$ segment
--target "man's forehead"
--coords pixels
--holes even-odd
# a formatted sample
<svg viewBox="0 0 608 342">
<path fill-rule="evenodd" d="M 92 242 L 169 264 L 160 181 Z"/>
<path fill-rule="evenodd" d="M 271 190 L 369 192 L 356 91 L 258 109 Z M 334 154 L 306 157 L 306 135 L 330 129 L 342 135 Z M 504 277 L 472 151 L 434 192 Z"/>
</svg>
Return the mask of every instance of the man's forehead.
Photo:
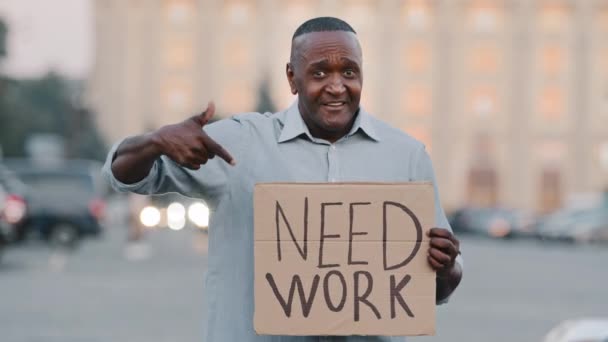
<svg viewBox="0 0 608 342">
<path fill-rule="evenodd" d="M 297 37 L 293 41 L 293 46 L 300 54 L 308 52 L 311 50 L 322 48 L 329 46 L 346 50 L 350 50 L 360 55 L 360 48 L 358 40 L 354 33 L 345 31 L 321 31 L 319 32 L 312 32 L 303 34 Z"/>
</svg>

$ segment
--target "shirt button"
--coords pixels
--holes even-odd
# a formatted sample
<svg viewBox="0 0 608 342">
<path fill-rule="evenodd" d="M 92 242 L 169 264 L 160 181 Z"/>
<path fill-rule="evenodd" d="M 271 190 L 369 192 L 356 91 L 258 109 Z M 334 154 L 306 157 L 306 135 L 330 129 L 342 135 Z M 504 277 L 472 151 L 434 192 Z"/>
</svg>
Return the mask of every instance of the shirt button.
<svg viewBox="0 0 608 342">
<path fill-rule="evenodd" d="M 334 150 L 336 149 L 335 145 L 331 145 L 331 149 Z"/>
</svg>

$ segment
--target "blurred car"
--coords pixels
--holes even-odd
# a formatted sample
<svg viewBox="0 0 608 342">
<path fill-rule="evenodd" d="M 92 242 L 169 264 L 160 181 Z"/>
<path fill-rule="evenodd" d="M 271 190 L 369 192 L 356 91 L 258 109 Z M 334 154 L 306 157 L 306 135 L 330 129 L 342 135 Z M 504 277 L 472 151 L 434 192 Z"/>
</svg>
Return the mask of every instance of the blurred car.
<svg viewBox="0 0 608 342">
<path fill-rule="evenodd" d="M 163 195 L 147 196 L 145 204 L 141 204 L 132 209 L 132 213 L 137 219 L 135 223 L 147 228 L 168 228 L 174 230 L 181 230 L 185 228 L 195 228 L 204 232 L 208 230 L 210 212 L 208 207 L 203 201 L 174 194 Z"/>
<path fill-rule="evenodd" d="M 467 207 L 455 211 L 447 217 L 453 230 L 458 233 L 472 233 L 497 238 L 508 238 L 532 235 L 531 229 L 534 219 L 532 215 L 523 211 L 513 209 L 494 207 Z"/>
<path fill-rule="evenodd" d="M 102 197 L 99 173 L 100 164 L 92 161 L 78 160 L 68 160 L 50 164 L 37 164 L 27 160 L 11 160 L 6 162 L 7 167 L 14 171 L 27 187 L 25 193 L 25 200 L 28 209 L 20 228 L 22 237 L 28 234 L 37 234 L 55 244 L 68 246 L 73 245 L 82 237 L 99 235 L 102 231 L 102 222 L 105 210 L 105 203 Z"/>
<path fill-rule="evenodd" d="M 604 243 L 608 242 L 608 208 L 601 210 L 596 210 L 591 212 L 573 225 L 572 229 L 567 234 L 567 238 L 571 239 L 573 242 L 582 243 Z"/>
<path fill-rule="evenodd" d="M 0 260 L 8 243 L 13 230 L 12 226 L 4 219 L 4 211 L 5 211 L 7 195 L 5 190 L 0 183 Z"/>
<path fill-rule="evenodd" d="M 565 208 L 541 218 L 536 224 L 534 228 L 535 233 L 539 239 L 572 242 L 608 242 L 608 211 L 608 207 L 601 205 L 600 206 L 581 208 Z"/>
<path fill-rule="evenodd" d="M 547 334 L 542 342 L 608 342 L 608 318 L 597 318 L 595 319 L 585 319 L 569 320 L 562 322 L 552 329 Z"/>
<path fill-rule="evenodd" d="M 0 163 L 0 233 L 2 241 L 6 244 L 15 240 L 19 237 L 20 233 L 19 228 L 26 217 L 27 207 L 24 195 L 25 193 L 25 185 L 11 172 Z"/>
<path fill-rule="evenodd" d="M 608 243 L 608 224 L 604 224 L 596 226 L 592 229 L 587 232 L 581 237 L 579 241 L 594 243 Z"/>
</svg>

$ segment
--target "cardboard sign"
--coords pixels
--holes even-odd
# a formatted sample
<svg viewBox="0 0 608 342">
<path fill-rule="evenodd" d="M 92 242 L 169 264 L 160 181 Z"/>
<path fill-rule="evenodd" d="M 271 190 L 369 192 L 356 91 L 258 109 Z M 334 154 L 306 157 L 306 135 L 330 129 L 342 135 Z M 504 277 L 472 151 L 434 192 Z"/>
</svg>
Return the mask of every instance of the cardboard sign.
<svg viewBox="0 0 608 342">
<path fill-rule="evenodd" d="M 429 244 L 426 232 L 434 226 L 434 196 L 432 183 L 420 183 L 332 183 L 328 184 L 278 183 L 257 184 L 254 192 L 255 256 L 255 300 L 254 329 L 259 334 L 280 335 L 434 335 L 435 325 L 435 274 L 427 260 Z"/>
</svg>

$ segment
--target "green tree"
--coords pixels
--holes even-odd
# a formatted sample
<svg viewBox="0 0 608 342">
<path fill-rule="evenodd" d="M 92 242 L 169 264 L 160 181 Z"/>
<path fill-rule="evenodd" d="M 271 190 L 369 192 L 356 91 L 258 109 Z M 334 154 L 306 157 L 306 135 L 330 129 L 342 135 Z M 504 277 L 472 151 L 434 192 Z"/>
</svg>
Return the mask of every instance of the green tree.
<svg viewBox="0 0 608 342">
<path fill-rule="evenodd" d="M 91 111 L 80 104 L 76 95 L 74 82 L 66 79 L 57 73 L 50 73 L 40 78 L 25 80 L 16 80 L 4 79 L 3 91 L 0 95 L 0 144 L 3 148 L 5 156 L 21 157 L 25 155 L 24 147 L 28 138 L 33 134 L 54 134 L 64 138 L 67 148 L 66 155 L 70 157 L 102 159 L 105 152 L 105 146 L 95 126 Z"/>
<path fill-rule="evenodd" d="M 258 96 L 256 108 L 256 112 L 262 113 L 269 112 L 273 113 L 277 110 L 272 100 L 270 93 L 270 85 L 266 78 L 261 83 L 258 89 Z"/>
<path fill-rule="evenodd" d="M 70 157 L 102 159 L 105 154 L 105 145 L 95 126 L 91 111 L 82 105 L 78 95 L 82 87 L 82 82 L 69 80 L 57 73 L 51 72 L 41 78 L 19 80 L 13 79 L 0 74 L 0 145 L 5 156 L 22 157 L 26 155 L 25 146 L 28 138 L 34 134 L 53 134 L 61 137 L 65 140 L 67 148 L 66 155 Z M 0 17 L 0 62 L 7 55 L 6 40 L 9 29 Z"/>
<path fill-rule="evenodd" d="M 8 33 L 8 29 L 7 26 L 2 19 L 1 17 L 0 20 L 0 61 L 5 57 L 7 52 L 6 45 L 6 38 Z"/>
</svg>

